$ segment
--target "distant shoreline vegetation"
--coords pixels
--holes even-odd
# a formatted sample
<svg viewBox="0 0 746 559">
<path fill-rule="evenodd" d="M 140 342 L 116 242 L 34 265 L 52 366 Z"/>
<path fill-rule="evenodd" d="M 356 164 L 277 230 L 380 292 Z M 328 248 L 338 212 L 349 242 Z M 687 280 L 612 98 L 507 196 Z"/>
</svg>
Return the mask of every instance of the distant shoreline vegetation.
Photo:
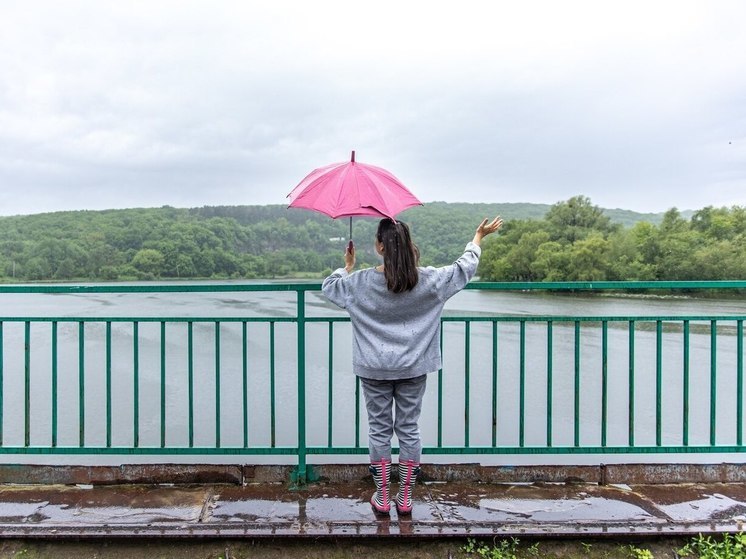
<svg viewBox="0 0 746 559">
<path fill-rule="evenodd" d="M 333 220 L 316 213 L 273 205 L 269 206 L 221 206 L 184 209 L 169 207 L 95 211 L 70 211 L 21 216 L 0 217 L 0 281 L 6 283 L 33 282 L 173 280 L 184 279 L 319 279 L 341 264 L 350 221 Z M 480 204 L 433 202 L 400 214 L 411 226 L 421 254 L 421 265 L 446 266 L 459 256 L 481 218 L 501 214 L 507 222 L 499 235 L 486 239 L 478 275 L 482 281 L 715 280 L 746 279 L 746 210 L 742 207 L 718 208 L 708 207 L 684 214 L 675 209 L 659 214 L 642 214 L 625 210 L 606 210 L 593 205 L 587 197 L 579 196 L 554 204 Z M 372 246 L 377 219 L 355 218 L 352 224 L 360 268 L 379 263 Z"/>
</svg>

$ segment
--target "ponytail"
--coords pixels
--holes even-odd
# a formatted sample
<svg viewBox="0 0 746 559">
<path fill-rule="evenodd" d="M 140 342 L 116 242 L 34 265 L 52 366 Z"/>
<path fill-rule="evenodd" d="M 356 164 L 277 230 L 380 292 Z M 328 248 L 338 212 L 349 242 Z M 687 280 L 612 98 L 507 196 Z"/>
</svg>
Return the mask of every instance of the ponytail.
<svg viewBox="0 0 746 559">
<path fill-rule="evenodd" d="M 394 293 L 400 293 L 413 289 L 418 281 L 418 250 L 412 241 L 409 229 L 405 223 L 394 221 L 387 218 L 380 221 L 376 237 L 378 241 L 383 244 L 384 272 L 388 289 Z"/>
</svg>

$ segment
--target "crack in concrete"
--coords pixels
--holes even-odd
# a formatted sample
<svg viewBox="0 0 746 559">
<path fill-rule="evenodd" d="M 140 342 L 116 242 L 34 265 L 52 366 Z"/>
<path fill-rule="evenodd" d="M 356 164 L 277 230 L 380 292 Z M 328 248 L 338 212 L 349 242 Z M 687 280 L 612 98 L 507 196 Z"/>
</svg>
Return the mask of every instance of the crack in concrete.
<svg viewBox="0 0 746 559">
<path fill-rule="evenodd" d="M 209 488 L 206 493 L 206 496 L 201 510 L 198 518 L 197 522 L 202 523 L 210 519 L 211 514 L 216 505 L 217 499 L 219 495 L 215 493 L 213 489 Z"/>
</svg>

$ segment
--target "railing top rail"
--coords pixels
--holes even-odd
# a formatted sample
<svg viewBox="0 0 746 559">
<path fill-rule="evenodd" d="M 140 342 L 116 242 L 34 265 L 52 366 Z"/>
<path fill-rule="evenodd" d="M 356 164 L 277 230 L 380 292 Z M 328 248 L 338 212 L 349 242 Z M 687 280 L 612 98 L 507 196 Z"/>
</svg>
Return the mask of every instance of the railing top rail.
<svg viewBox="0 0 746 559">
<path fill-rule="evenodd" d="M 717 280 L 715 281 L 600 281 L 578 282 L 472 282 L 466 286 L 470 289 L 497 290 L 503 291 L 514 290 L 638 290 L 661 289 L 667 290 L 674 289 L 746 289 L 746 280 Z"/>
<path fill-rule="evenodd" d="M 73 284 L 65 285 L 60 284 L 52 285 L 27 284 L 21 285 L 0 285 L 0 294 L 9 293 L 69 294 L 104 293 L 190 293 L 239 292 L 283 292 L 317 291 L 321 289 L 321 283 L 210 283 L 198 284 L 184 282 L 173 284 L 143 283 L 135 284 L 108 284 L 86 285 Z"/>
<path fill-rule="evenodd" d="M 154 293 L 175 292 L 190 293 L 235 292 L 295 292 L 318 291 L 322 288 L 320 282 L 263 283 L 185 283 L 161 284 L 155 283 L 83 285 L 75 284 L 10 284 L 0 285 L 0 294 L 25 293 L 52 294 L 120 293 Z M 604 281 L 582 282 L 471 282 L 465 288 L 498 291 L 532 291 L 536 290 L 589 291 L 614 290 L 647 290 L 704 289 L 717 290 L 746 289 L 746 280 L 718 280 L 714 281 Z"/>
<path fill-rule="evenodd" d="M 602 322 L 714 322 L 746 322 L 746 315 L 735 314 L 733 315 L 634 315 L 583 316 L 565 315 L 446 315 L 441 318 L 442 322 L 493 322 L 562 323 L 585 322 L 597 323 Z M 129 323 L 134 322 L 151 323 L 293 323 L 298 321 L 298 317 L 276 316 L 249 317 L 235 316 L 105 316 L 91 315 L 89 316 L 0 316 L 0 322 L 20 322 L 39 323 L 48 322 L 107 323 Z M 304 321 L 308 323 L 329 323 L 350 322 L 349 316 L 305 316 Z"/>
</svg>

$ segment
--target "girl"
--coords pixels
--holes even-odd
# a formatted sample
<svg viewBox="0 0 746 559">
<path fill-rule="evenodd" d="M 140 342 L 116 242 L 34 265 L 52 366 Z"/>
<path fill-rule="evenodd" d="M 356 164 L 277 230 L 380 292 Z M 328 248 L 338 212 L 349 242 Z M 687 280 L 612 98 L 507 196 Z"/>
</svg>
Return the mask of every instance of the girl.
<svg viewBox="0 0 746 559">
<path fill-rule="evenodd" d="M 336 270 L 323 281 L 322 292 L 331 302 L 348 311 L 351 319 L 353 338 L 353 372 L 361 379 L 368 414 L 370 466 L 376 488 L 370 503 L 377 514 L 388 514 L 390 510 L 391 439 L 394 431 L 399 441 L 399 491 L 393 500 L 399 515 L 409 515 L 412 509 L 412 490 L 419 472 L 421 448 L 420 434 L 418 425 L 427 374 L 441 369 L 440 336 L 440 319 L 444 303 L 463 288 L 475 274 L 481 253 L 480 240 L 501 228 L 502 220 L 497 216 L 493 221 L 484 220 L 477 229 L 472 241 L 466 245 L 465 252 L 454 264 L 440 268 L 418 267 L 418 252 L 407 225 L 387 218 L 380 221 L 375 240 L 375 250 L 384 257 L 382 265 L 352 273 L 355 263 L 355 251 L 351 244 L 345 251 L 345 267 Z M 392 405 L 396 411 L 392 418 Z"/>
</svg>

